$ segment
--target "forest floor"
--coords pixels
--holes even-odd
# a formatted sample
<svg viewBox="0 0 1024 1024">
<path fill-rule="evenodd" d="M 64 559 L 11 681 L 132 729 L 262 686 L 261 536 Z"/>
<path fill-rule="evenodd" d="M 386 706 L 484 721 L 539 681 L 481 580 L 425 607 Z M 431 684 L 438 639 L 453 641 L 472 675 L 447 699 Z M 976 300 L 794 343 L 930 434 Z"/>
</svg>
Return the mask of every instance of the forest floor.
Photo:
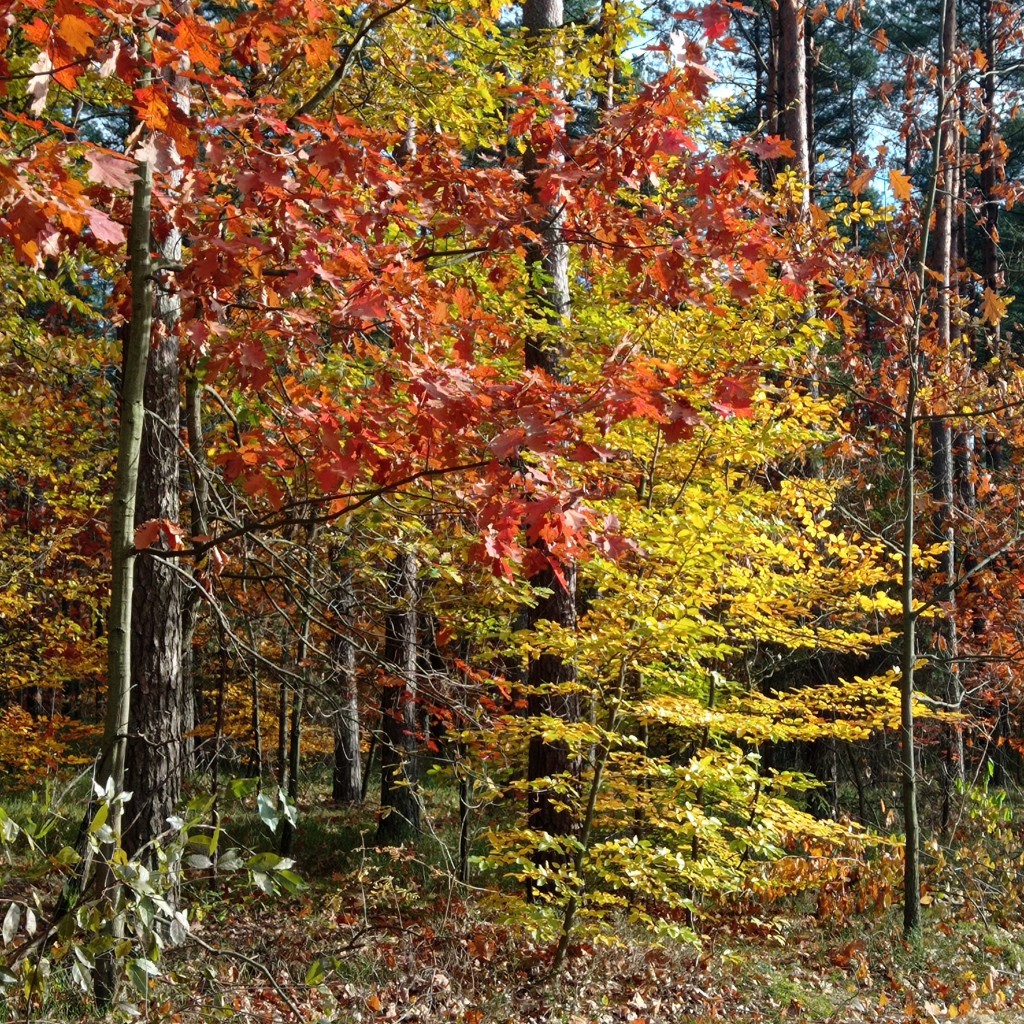
<svg viewBox="0 0 1024 1024">
<path fill-rule="evenodd" d="M 561 971 L 550 972 L 552 948 L 526 942 L 511 929 L 489 923 L 482 907 L 457 899 L 393 907 L 388 919 L 352 895 L 311 891 L 285 905 L 248 896 L 226 901 L 195 928 L 207 948 L 234 951 L 215 956 L 187 947 L 179 954 L 178 981 L 167 992 L 191 990 L 190 999 L 159 998 L 150 1005 L 149 1020 L 289 1020 L 299 1011 L 305 1020 L 340 1022 L 499 1024 L 686 1024 L 723 1021 L 777 1024 L 927 1021 L 1024 1021 L 1024 931 L 942 920 L 939 910 L 931 912 L 920 942 L 904 943 L 894 916 L 832 928 L 811 917 L 782 921 L 770 927 L 750 927 L 740 921 L 704 938 L 704 946 L 655 947 L 622 933 L 609 945 L 576 944 Z M 270 973 L 253 972 L 252 963 L 262 964 Z"/>
<path fill-rule="evenodd" d="M 374 851 L 362 845 L 357 820 L 344 811 L 323 810 L 299 820 L 298 865 L 310 888 L 284 901 L 236 887 L 207 900 L 193 931 L 204 947 L 188 946 L 170 957 L 172 992 L 190 991 L 188 1001 L 155 999 L 148 1020 L 290 1020 L 300 1011 L 305 1020 L 366 1024 L 690 1024 L 721 1021 L 742 1024 L 805 1024 L 960 1020 L 980 1024 L 1024 1021 L 1024 922 L 1015 905 L 1016 877 L 993 889 L 1002 866 L 978 879 L 973 893 L 986 892 L 1001 905 L 986 907 L 976 897 L 928 899 L 921 938 L 911 943 L 902 938 L 897 893 L 876 878 L 864 880 L 875 902 L 823 900 L 812 890 L 770 905 L 725 905 L 699 922 L 701 946 L 668 942 L 659 945 L 625 925 L 602 941 L 578 941 L 560 971 L 551 971 L 554 947 L 527 939 L 521 929 L 494 922 L 509 919 L 485 894 L 456 884 L 441 843 L 432 855 L 424 847 Z"/>
<path fill-rule="evenodd" d="M 531 939 L 526 928 L 514 925 L 511 903 L 497 904 L 493 892 L 455 882 L 451 827 L 442 807 L 417 845 L 379 850 L 372 848 L 372 812 L 330 807 L 322 787 L 305 801 L 295 837 L 296 866 L 306 885 L 290 895 L 266 895 L 237 873 L 212 882 L 199 870 L 183 887 L 192 933 L 184 944 L 165 951 L 144 1000 L 132 992 L 108 1020 L 142 1019 L 149 1024 L 205 1024 L 214 1020 L 248 1024 L 686 1024 L 848 1024 L 917 1021 L 1024 1022 L 1024 918 L 1019 909 L 1024 877 L 1023 839 L 1005 811 L 976 821 L 962 836 L 960 850 L 937 851 L 925 874 L 926 908 L 921 938 L 907 943 L 900 932 L 898 848 L 858 864 L 855 881 L 774 898 L 706 906 L 696 923 L 701 945 L 663 940 L 660 944 L 626 923 L 599 936 L 576 940 L 560 970 L 552 970 L 554 944 Z M 100 1020 L 65 972 L 73 959 L 54 961 L 52 983 L 43 1005 L 0 1007 L 0 1018 L 45 1024 Z M 275 843 L 252 811 L 223 817 L 225 844 L 264 850 Z"/>
</svg>

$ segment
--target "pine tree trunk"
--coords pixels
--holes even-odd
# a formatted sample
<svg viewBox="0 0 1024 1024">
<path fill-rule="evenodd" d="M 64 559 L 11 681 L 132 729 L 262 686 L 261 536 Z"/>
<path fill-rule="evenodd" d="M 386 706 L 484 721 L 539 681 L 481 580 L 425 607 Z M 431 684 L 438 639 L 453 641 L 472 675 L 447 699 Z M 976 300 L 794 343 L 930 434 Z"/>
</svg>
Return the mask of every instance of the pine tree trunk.
<svg viewBox="0 0 1024 1024">
<path fill-rule="evenodd" d="M 178 565 L 150 553 L 136 559 L 132 620 L 132 694 L 125 777 L 134 797 L 127 809 L 124 847 L 129 856 L 138 854 L 167 829 L 167 818 L 174 813 L 180 796 L 187 759 L 185 736 L 191 725 L 186 714 L 192 695 L 185 688 L 189 682 L 182 670 L 182 620 L 184 589 Z M 146 415 L 140 461 L 136 515 L 136 524 L 155 518 L 177 523 L 180 516 L 180 408 L 178 328 L 182 304 L 173 284 L 173 270 L 162 270 L 155 284 L 154 329 L 144 391 Z M 163 266 L 175 266 L 182 260 L 182 235 L 172 221 L 157 249 Z M 190 112 L 189 84 L 168 65 L 161 72 L 173 89 L 175 102 L 185 115 Z M 184 15 L 189 5 L 184 0 L 175 6 Z M 180 182 L 180 172 L 171 172 L 171 183 Z M 147 50 L 153 43 L 148 38 L 142 47 Z"/>
<path fill-rule="evenodd" d="M 810 183 L 810 146 L 808 120 L 807 45 L 805 34 L 805 9 L 801 0 L 778 0 L 778 27 L 779 31 L 777 80 L 779 85 L 780 122 L 781 134 L 793 145 L 794 155 L 787 163 L 803 183 Z M 804 205 L 809 205 L 809 196 L 804 192 Z"/>
<path fill-rule="evenodd" d="M 184 773 L 187 693 L 182 668 L 182 583 L 177 564 L 147 552 L 136 559 L 132 620 L 132 695 L 126 769 L 127 787 L 134 795 L 126 810 L 125 849 L 133 857 L 164 832 L 179 800 Z M 177 326 L 180 314 L 180 300 L 169 288 L 157 284 L 154 331 L 144 389 L 146 416 L 140 462 L 135 525 L 154 519 L 165 519 L 177 524 L 180 513 L 179 474 L 179 431 L 180 405 Z M 176 263 L 181 259 L 181 235 L 173 227 L 159 249 L 162 259 Z"/>
</svg>

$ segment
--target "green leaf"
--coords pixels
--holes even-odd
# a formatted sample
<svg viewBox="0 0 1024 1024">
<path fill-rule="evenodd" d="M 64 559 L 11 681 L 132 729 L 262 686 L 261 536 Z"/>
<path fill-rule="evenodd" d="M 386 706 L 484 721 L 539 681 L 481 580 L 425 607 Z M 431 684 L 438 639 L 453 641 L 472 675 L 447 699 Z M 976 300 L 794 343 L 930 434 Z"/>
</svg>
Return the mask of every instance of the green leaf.
<svg viewBox="0 0 1024 1024">
<path fill-rule="evenodd" d="M 294 865 L 294 861 L 271 852 L 263 852 L 257 854 L 245 861 L 245 865 L 249 870 L 260 871 L 286 870 Z"/>
<path fill-rule="evenodd" d="M 316 959 L 310 966 L 305 975 L 305 984 L 309 986 L 315 986 L 321 984 L 326 978 L 326 973 L 320 959 Z"/>
<path fill-rule="evenodd" d="M 250 796 L 257 791 L 261 780 L 257 777 L 252 778 L 238 778 L 230 780 L 227 785 L 228 791 L 233 798 L 238 799 L 244 799 Z"/>
<path fill-rule="evenodd" d="M 105 802 L 100 805 L 94 818 L 89 827 L 89 833 L 95 835 L 105 824 L 109 816 L 110 806 L 109 802 Z"/>
</svg>

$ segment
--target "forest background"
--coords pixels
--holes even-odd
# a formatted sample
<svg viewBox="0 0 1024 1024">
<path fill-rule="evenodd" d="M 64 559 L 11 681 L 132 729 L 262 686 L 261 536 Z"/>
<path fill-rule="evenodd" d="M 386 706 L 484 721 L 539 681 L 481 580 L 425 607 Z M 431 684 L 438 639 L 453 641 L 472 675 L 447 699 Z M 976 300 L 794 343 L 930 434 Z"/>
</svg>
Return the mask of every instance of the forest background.
<svg viewBox="0 0 1024 1024">
<path fill-rule="evenodd" d="M 3 1005 L 14 1019 L 303 1020 L 907 1020 L 1019 1013 L 1021 851 L 1022 425 L 1020 199 L 1024 20 L 1014 3 L 704 3 L 385 3 L 3 0 L 0 100 L 0 347 L 0 579 Z"/>
</svg>

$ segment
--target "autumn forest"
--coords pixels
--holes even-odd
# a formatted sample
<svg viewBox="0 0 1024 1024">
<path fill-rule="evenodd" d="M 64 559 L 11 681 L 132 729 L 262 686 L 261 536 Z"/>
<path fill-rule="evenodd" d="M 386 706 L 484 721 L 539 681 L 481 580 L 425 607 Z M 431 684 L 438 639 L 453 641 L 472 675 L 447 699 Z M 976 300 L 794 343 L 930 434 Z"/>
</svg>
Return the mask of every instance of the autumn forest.
<svg viewBox="0 0 1024 1024">
<path fill-rule="evenodd" d="M 674 1023 L 1024 1020 L 1024 106 L 1024 12 L 1011 0 L 695 0 L 451 0 L 0 0 L 0 1016 L 13 1021 Z"/>
</svg>

